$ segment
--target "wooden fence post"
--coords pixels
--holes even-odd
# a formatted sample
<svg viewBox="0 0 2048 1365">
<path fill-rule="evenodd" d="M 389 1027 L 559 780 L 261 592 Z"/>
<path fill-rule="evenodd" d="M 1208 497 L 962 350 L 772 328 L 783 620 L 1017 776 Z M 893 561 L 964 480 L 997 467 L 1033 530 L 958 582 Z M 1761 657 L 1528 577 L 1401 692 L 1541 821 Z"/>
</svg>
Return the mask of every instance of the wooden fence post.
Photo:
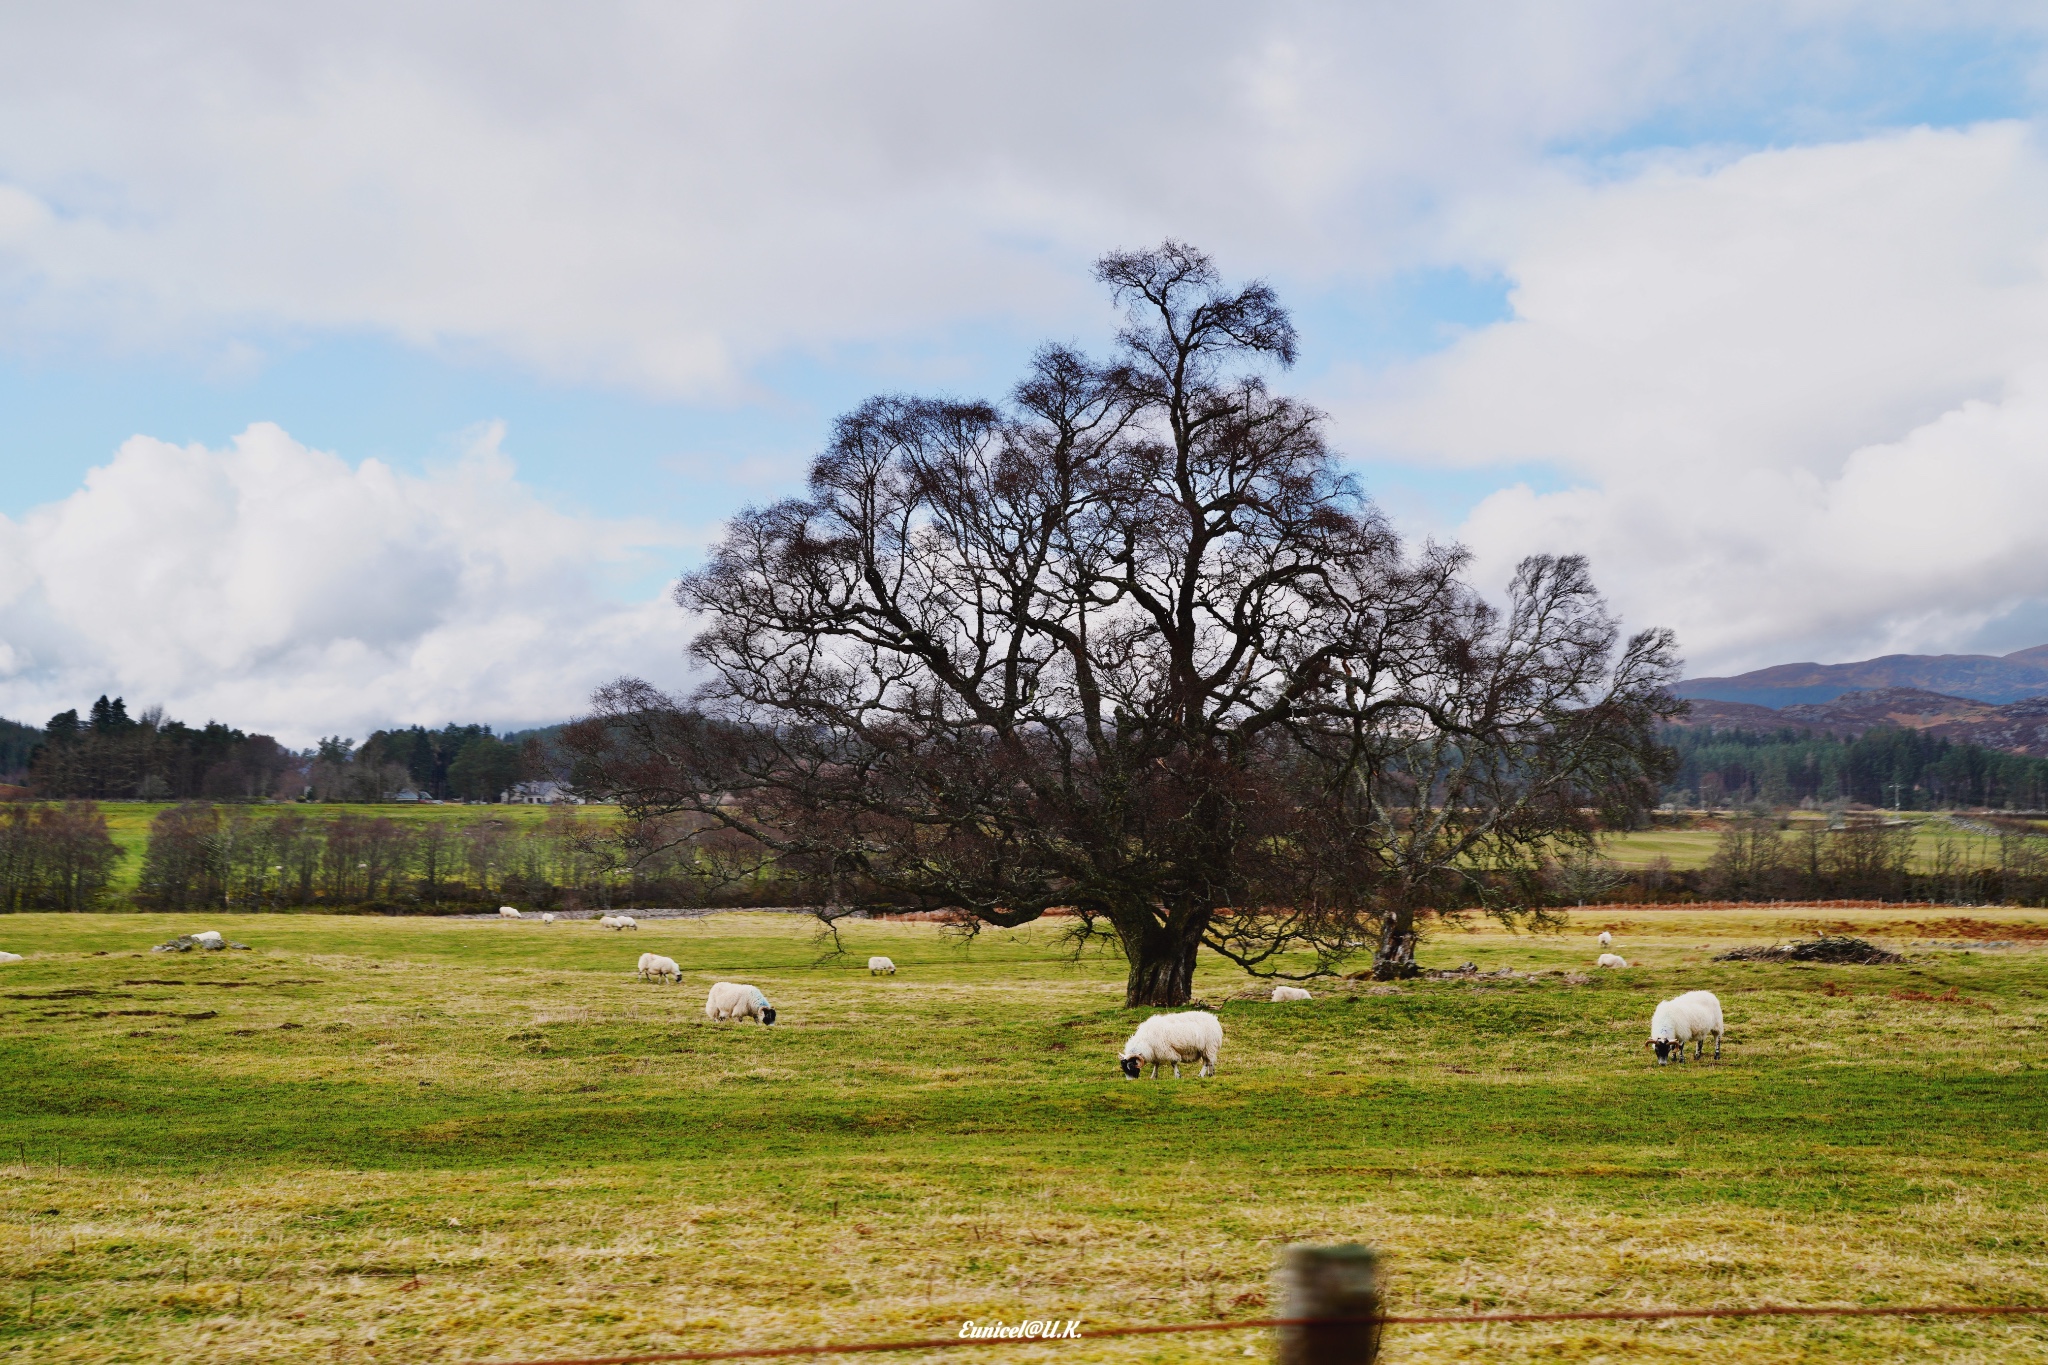
<svg viewBox="0 0 2048 1365">
<path fill-rule="evenodd" d="M 1376 1273 L 1377 1252 L 1358 1244 L 1323 1246 L 1298 1244 L 1285 1247 L 1277 1275 L 1282 1318 L 1310 1320 L 1298 1325 L 1279 1328 L 1278 1365 L 1369 1365 L 1377 1359 L 1380 1331 Z"/>
</svg>

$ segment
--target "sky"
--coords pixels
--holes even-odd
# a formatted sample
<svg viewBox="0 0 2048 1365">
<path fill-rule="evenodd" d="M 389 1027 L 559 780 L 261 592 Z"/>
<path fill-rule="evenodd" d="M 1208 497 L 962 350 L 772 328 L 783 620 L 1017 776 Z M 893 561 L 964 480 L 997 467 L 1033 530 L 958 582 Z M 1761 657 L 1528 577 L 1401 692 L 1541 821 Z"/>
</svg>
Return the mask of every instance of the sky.
<svg viewBox="0 0 2048 1365">
<path fill-rule="evenodd" d="M 1627 624 L 1674 627 L 1692 676 L 1896 652 L 2005 652 L 2048 641 L 2048 13 L 2037 5 L 1872 3 L 1078 4 L 187 4 L 14 8 L 0 16 L 0 714 L 33 723 L 104 693 L 305 743 L 401 723 L 544 724 L 576 715 L 594 685 L 626 672 L 685 688 L 688 623 L 666 595 L 739 507 L 795 493 L 834 416 L 877 391 L 1001 395 L 1041 339 L 1105 349 L 1116 321 L 1088 266 L 1103 251 L 1178 238 L 1208 250 L 1229 279 L 1267 278 L 1298 316 L 1303 356 L 1283 385 L 1329 412 L 1333 442 L 1399 527 L 1471 547 L 1476 584 L 1494 590 L 1525 553 L 1582 553 Z"/>
</svg>

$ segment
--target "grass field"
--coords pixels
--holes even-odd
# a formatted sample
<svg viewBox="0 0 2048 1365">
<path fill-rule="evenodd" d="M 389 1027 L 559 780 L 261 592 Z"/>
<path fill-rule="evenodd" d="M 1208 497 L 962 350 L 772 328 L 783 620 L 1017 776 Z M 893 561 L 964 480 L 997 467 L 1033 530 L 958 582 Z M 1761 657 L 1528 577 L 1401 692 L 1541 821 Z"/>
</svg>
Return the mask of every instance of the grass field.
<svg viewBox="0 0 2048 1365">
<path fill-rule="evenodd" d="M 149 955 L 147 945 L 208 922 L 137 915 L 7 917 L 0 945 L 30 957 L 0 971 L 7 1090 L 0 1104 L 0 1351 L 20 1360 L 477 1361 L 954 1333 L 963 1318 L 1080 1317 L 1092 1326 L 1263 1314 L 1276 1250 L 1289 1240 L 1364 1240 L 1385 1250 L 1394 1311 L 1775 1303 L 2048 1302 L 2048 947 L 2024 937 L 2048 912 L 1983 910 L 1959 933 L 2022 939 L 2018 948 L 1926 953 L 1904 967 L 1710 964 L 1711 949 L 1787 935 L 1801 912 L 1761 912 L 1586 911 L 1556 937 L 1449 930 L 1425 946 L 1426 964 L 1584 969 L 1603 925 L 1638 966 L 1624 973 L 1338 988 L 1296 1007 L 1236 999 L 1251 983 L 1211 961 L 1198 981 L 1228 1031 L 1219 1075 L 1209 1081 L 1122 1082 L 1111 1057 L 1137 1016 L 1120 1008 L 1120 963 L 1064 956 L 1046 927 L 956 944 L 928 925 L 858 924 L 847 935 L 853 959 L 821 963 L 802 920 L 758 913 L 649 923 L 636 938 L 592 926 L 300 915 L 216 917 L 251 953 Z M 2048 1358 L 2048 1319 L 1947 1322 L 1855 1320 L 1389 1329 L 1387 1361 L 2003 1361 Z M 1732 1030 L 1723 1065 L 1655 1068 L 1642 1045 L 1655 1000 L 1700 985 L 1722 994 Z M 1267 1353 L 1262 1333 L 982 1349 L 973 1359 L 1183 1361 Z M 760 983 L 783 1013 L 774 1028 L 706 1023 L 702 991 L 719 976 Z M 1902 940 L 1931 936 L 1924 913 L 1867 911 L 1848 922 Z M 681 989 L 636 982 L 631 965 L 648 948 L 684 964 Z M 900 975 L 873 979 L 859 966 L 871 950 L 894 956 Z"/>
</svg>

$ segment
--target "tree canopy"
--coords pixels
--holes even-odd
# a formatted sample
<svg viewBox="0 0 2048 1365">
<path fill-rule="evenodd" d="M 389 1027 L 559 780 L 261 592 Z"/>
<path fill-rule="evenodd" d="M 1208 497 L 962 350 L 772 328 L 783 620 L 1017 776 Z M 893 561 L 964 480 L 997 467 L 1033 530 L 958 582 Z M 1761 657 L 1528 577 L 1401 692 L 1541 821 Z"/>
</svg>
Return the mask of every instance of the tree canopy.
<svg viewBox="0 0 2048 1365">
<path fill-rule="evenodd" d="M 599 692 L 593 716 L 567 734 L 586 784 L 624 803 L 651 848 L 666 829 L 734 831 L 839 888 L 833 907 L 954 908 L 976 923 L 1010 926 L 1069 910 L 1082 934 L 1112 933 L 1128 958 L 1131 1004 L 1185 1003 L 1202 945 L 1262 973 L 1327 971 L 1367 941 L 1383 974 L 1411 971 L 1416 915 L 1452 882 L 1508 885 L 1560 840 L 1587 839 L 1599 810 L 1623 816 L 1650 799 L 1666 762 L 1651 731 L 1671 711 L 1672 639 L 1660 630 L 1622 640 L 1579 558 L 1526 560 L 1497 607 L 1464 583 L 1465 552 L 1431 543 L 1410 551 L 1339 467 L 1319 412 L 1268 387 L 1296 355 L 1296 329 L 1266 284 L 1227 287 L 1201 252 L 1171 243 L 1103 257 L 1096 274 L 1126 312 L 1113 356 L 1100 363 L 1066 346 L 1044 346 L 1006 403 L 885 395 L 843 416 L 810 471 L 808 496 L 745 511 L 675 597 L 706 623 L 691 649 L 709 681 L 687 700 L 627 678 Z"/>
</svg>

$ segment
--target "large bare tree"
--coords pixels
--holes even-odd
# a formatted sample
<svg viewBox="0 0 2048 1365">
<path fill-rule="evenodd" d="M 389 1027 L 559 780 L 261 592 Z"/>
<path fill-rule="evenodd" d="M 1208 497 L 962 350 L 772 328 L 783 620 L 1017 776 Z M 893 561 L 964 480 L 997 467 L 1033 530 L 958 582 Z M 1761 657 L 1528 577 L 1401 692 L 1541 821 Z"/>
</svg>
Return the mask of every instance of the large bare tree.
<svg viewBox="0 0 2048 1365">
<path fill-rule="evenodd" d="M 1518 875 L 1650 796 L 1662 760 L 1651 729 L 1670 709 L 1671 639 L 1653 630 L 1624 642 L 1576 558 L 1526 561 L 1497 609 L 1463 584 L 1464 552 L 1430 544 L 1411 554 L 1336 465 L 1318 411 L 1270 391 L 1263 376 L 1295 360 L 1296 330 L 1267 285 L 1226 288 L 1204 255 L 1173 243 L 1104 257 L 1096 269 L 1128 316 L 1110 364 L 1049 345 L 1006 404 L 880 397 L 844 417 L 810 471 L 809 496 L 743 512 L 675 596 L 706 623 L 691 649 L 710 681 L 689 701 L 629 678 L 600 691 L 593 715 L 570 734 L 585 783 L 624 802 L 644 847 L 672 828 L 730 830 L 833 888 L 838 906 L 956 907 L 980 923 L 1013 927 L 1068 906 L 1082 932 L 1113 933 L 1127 958 L 1130 1005 L 1185 1003 L 1202 945 L 1260 973 L 1297 976 L 1330 969 L 1369 944 L 1381 975 L 1411 973 L 1418 914 L 1449 903 L 1513 908 Z"/>
</svg>

